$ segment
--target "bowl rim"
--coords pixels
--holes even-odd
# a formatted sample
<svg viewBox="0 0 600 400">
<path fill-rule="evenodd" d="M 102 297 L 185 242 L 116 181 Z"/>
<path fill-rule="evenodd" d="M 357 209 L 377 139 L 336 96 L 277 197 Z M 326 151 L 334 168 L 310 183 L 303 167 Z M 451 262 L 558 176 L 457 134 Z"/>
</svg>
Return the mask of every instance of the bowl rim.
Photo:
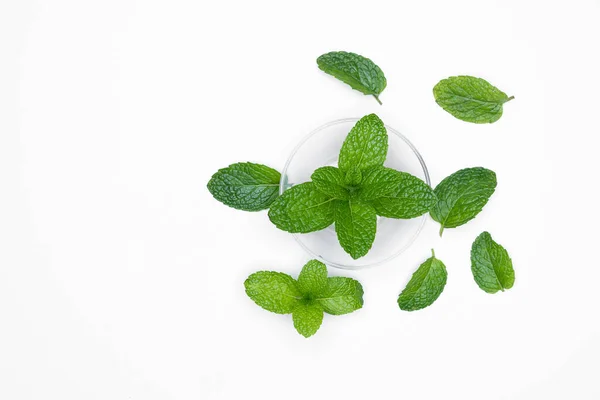
<svg viewBox="0 0 600 400">
<path fill-rule="evenodd" d="M 358 265 L 347 265 L 334 262 L 327 260 L 315 253 L 302 242 L 301 238 L 301 234 L 294 233 L 292 234 L 296 242 L 312 257 L 324 263 L 329 266 L 341 269 L 350 270 L 364 269 L 384 264 L 396 258 L 411 246 L 415 241 L 421 232 L 426 222 L 427 214 L 420 217 L 421 221 L 418 227 L 409 241 L 398 250 L 391 255 L 384 259 L 376 262 Z M 323 130 L 335 125 L 352 122 L 357 122 L 361 118 L 343 118 L 328 122 L 316 128 L 302 138 L 298 144 L 294 147 L 287 160 L 282 171 L 279 187 L 280 196 L 287 189 L 287 171 L 294 157 L 299 150 L 309 139 Z M 388 133 L 392 132 L 407 144 L 417 158 L 420 164 L 424 174 L 426 183 L 431 186 L 430 178 L 427 166 L 422 156 L 414 145 L 401 132 L 386 124 L 384 125 Z"/>
</svg>

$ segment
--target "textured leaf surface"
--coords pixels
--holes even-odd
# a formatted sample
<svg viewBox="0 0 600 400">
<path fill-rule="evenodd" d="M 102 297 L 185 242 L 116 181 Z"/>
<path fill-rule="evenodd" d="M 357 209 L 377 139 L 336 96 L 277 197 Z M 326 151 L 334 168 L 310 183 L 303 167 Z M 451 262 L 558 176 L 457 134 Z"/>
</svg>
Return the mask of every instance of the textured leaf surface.
<svg viewBox="0 0 600 400">
<path fill-rule="evenodd" d="M 388 136 L 384 124 L 378 116 L 374 114 L 370 114 L 360 119 L 351 130 L 347 136 L 342 146 L 339 157 L 338 163 L 339 167 L 344 173 L 355 167 L 362 170 L 372 167 L 383 165 L 387 155 L 388 145 Z"/>
<path fill-rule="evenodd" d="M 323 310 L 320 304 L 313 302 L 299 304 L 292 312 L 294 326 L 298 332 L 305 337 L 309 337 L 315 334 L 321 326 L 323 319 Z"/>
<path fill-rule="evenodd" d="M 363 176 L 357 196 L 361 200 L 366 201 L 375 199 L 380 197 L 391 196 L 398 192 L 399 186 L 403 179 L 402 173 L 393 169 L 381 166 L 375 166 L 364 171 Z"/>
<path fill-rule="evenodd" d="M 389 218 L 404 219 L 408 219 L 417 217 L 427 213 L 436 205 L 437 198 L 432 188 L 419 178 L 404 172 L 398 172 L 401 181 L 395 186 L 396 191 L 388 195 L 379 197 L 369 202 L 374 208 L 378 215 Z"/>
<path fill-rule="evenodd" d="M 401 309 L 407 311 L 412 311 L 422 309 L 431 305 L 441 294 L 446 284 L 447 278 L 447 273 L 445 265 L 433 255 L 428 259 L 415 271 L 406 287 L 399 296 L 398 300 L 398 304 Z"/>
<path fill-rule="evenodd" d="M 376 233 L 377 217 L 374 208 L 370 205 L 357 200 L 352 199 L 348 201 L 336 201 L 335 212 L 335 228 L 338 239 L 342 247 L 353 259 L 357 259 L 368 253 L 374 241 Z"/>
<path fill-rule="evenodd" d="M 207 186 L 214 198 L 226 205 L 236 209 L 248 211 L 257 211 L 267 209 L 278 196 L 279 189 L 280 173 L 273 169 L 264 165 L 246 162 L 233 164 L 226 168 L 221 169 L 213 175 Z"/>
<path fill-rule="evenodd" d="M 445 110 L 457 118 L 467 122 L 480 123 L 492 123 L 498 120 L 502 116 L 503 110 L 503 104 L 512 99 L 504 93 L 483 79 L 470 76 L 456 76 L 442 80 L 434 87 L 433 91 L 436 102 Z"/>
<path fill-rule="evenodd" d="M 306 233 L 320 230 L 325 228 L 334 222 L 334 203 L 335 199 L 323 193 L 316 188 L 315 184 L 311 182 L 307 182 L 293 187 L 285 191 L 271 206 L 269 213 L 269 218 L 278 228 L 291 233 Z"/>
<path fill-rule="evenodd" d="M 347 199 L 350 197 L 346 186 L 344 174 L 338 168 L 330 166 L 319 168 L 312 173 L 311 180 L 319 191 L 331 197 L 339 199 Z"/>
<path fill-rule="evenodd" d="M 471 267 L 474 278 L 479 287 L 487 293 L 494 293 L 512 288 L 515 280 L 515 275 L 511 260 L 507 251 L 499 244 L 494 241 L 488 232 L 482 232 L 475 240 L 472 246 L 471 253 Z"/>
<path fill-rule="evenodd" d="M 361 171 L 358 167 L 354 166 L 356 167 L 352 167 L 346 172 L 345 179 L 345 183 L 353 187 L 356 187 L 362 183 L 362 173 Z"/>
<path fill-rule="evenodd" d="M 296 281 L 290 276 L 284 273 L 268 271 L 259 271 L 249 276 L 244 284 L 247 295 L 259 306 L 269 311 L 280 314 L 290 314 L 299 303 L 303 296 L 299 289 Z"/>
<path fill-rule="evenodd" d="M 350 313 L 361 308 L 363 304 L 363 289 L 361 284 L 357 281 L 351 278 L 343 277 L 329 277 L 327 281 L 328 285 L 327 289 L 323 296 L 317 299 L 323 308 L 325 312 L 335 315 L 340 315 Z"/>
<path fill-rule="evenodd" d="M 299 275 L 298 280 L 299 287 L 304 296 L 314 298 L 323 295 L 326 291 L 328 285 L 327 270 L 325 264 L 317 260 L 310 260 L 303 268 Z"/>
<path fill-rule="evenodd" d="M 324 72 L 333 76 L 349 85 L 354 89 L 366 95 L 373 95 L 380 102 L 378 96 L 385 88 L 387 84 L 386 79 L 381 69 L 369 59 L 354 53 L 339 51 L 324 54 L 317 59 L 318 67 Z"/>
<path fill-rule="evenodd" d="M 493 171 L 480 167 L 461 169 L 443 180 L 442 180 L 434 190 L 437 200 L 430 212 L 432 218 L 441 224 L 440 235 L 445 228 L 453 228 L 464 224 L 474 218 L 483 208 L 495 190 L 497 182 L 496 175 Z"/>
</svg>

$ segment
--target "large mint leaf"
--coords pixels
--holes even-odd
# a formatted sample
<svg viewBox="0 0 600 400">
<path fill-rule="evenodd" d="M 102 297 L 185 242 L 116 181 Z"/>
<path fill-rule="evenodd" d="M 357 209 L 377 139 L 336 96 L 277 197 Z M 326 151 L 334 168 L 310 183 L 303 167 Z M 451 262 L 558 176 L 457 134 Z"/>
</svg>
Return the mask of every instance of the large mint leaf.
<svg viewBox="0 0 600 400">
<path fill-rule="evenodd" d="M 503 104 L 513 99 L 513 96 L 509 97 L 504 93 L 483 79 L 470 76 L 456 76 L 442 80 L 434 87 L 433 91 L 436 102 L 445 110 L 455 117 L 464 121 L 476 123 L 492 123 L 498 120 L 502 116 L 503 110 Z"/>
<path fill-rule="evenodd" d="M 290 314 L 299 303 L 303 296 L 299 289 L 296 281 L 290 276 L 284 273 L 268 271 L 260 271 L 250 275 L 244 283 L 245 289 L 248 296 L 259 306 L 269 311 L 280 314 Z"/>
<path fill-rule="evenodd" d="M 294 310 L 292 314 L 294 326 L 298 332 L 305 337 L 309 337 L 315 334 L 321 326 L 323 319 L 323 310 L 320 304 L 316 302 L 307 302 L 299 304 Z"/>
<path fill-rule="evenodd" d="M 324 72 L 333 76 L 349 85 L 354 89 L 366 95 L 373 95 L 377 101 L 381 104 L 378 95 L 385 89 L 387 82 L 385 77 L 381 69 L 369 59 L 354 53 L 339 51 L 322 54 L 317 60 L 318 67 Z"/>
<path fill-rule="evenodd" d="M 304 296 L 315 298 L 324 294 L 328 286 L 326 265 L 317 260 L 310 260 L 303 268 L 298 277 L 298 281 L 299 287 Z"/>
<path fill-rule="evenodd" d="M 347 201 L 336 201 L 335 212 L 335 228 L 339 242 L 344 250 L 355 260 L 367 254 L 372 246 L 376 235 L 377 217 L 374 208 L 370 205 L 354 199 Z"/>
<path fill-rule="evenodd" d="M 263 165 L 246 162 L 233 164 L 226 168 L 221 169 L 213 175 L 207 185 L 208 189 L 214 198 L 226 205 L 236 209 L 248 211 L 257 211 L 267 209 L 278 196 L 279 189 L 280 173 L 272 168 Z"/>
<path fill-rule="evenodd" d="M 447 273 L 445 265 L 436 257 L 432 249 L 432 256 L 428 259 L 416 270 L 405 288 L 399 296 L 398 303 L 400 309 L 407 311 L 412 311 L 422 309 L 432 304 L 441 294 L 446 284 L 447 278 Z"/>
<path fill-rule="evenodd" d="M 466 223 L 475 217 L 483 208 L 495 190 L 497 184 L 496 175 L 493 171 L 480 167 L 461 169 L 460 170 L 442 180 L 434 190 L 437 200 L 430 212 L 432 218 L 441 224 L 440 236 L 444 229 L 457 227 Z"/>
<path fill-rule="evenodd" d="M 346 187 L 344 174 L 338 168 L 329 166 L 319 168 L 313 172 L 311 179 L 318 190 L 331 197 L 339 199 L 349 199 L 349 194 L 348 190 Z"/>
<path fill-rule="evenodd" d="M 335 315 L 340 315 L 350 313 L 361 308 L 363 304 L 363 289 L 361 284 L 357 281 L 351 278 L 341 277 L 329 277 L 327 280 L 328 285 L 324 294 L 317 299 L 323 308 L 325 312 Z"/>
<path fill-rule="evenodd" d="M 371 185 L 365 185 L 361 193 L 366 198 L 373 199 L 368 202 L 374 207 L 377 215 L 389 218 L 404 219 L 408 219 L 417 217 L 427 213 L 436 204 L 437 198 L 430 186 L 420 179 L 405 172 L 393 171 L 389 172 L 381 177 L 381 181 L 374 180 Z"/>
<path fill-rule="evenodd" d="M 487 293 L 494 293 L 512 288 L 515 280 L 515 275 L 511 259 L 507 251 L 499 244 L 494 241 L 488 232 L 482 232 L 475 240 L 472 246 L 471 253 L 471 267 L 474 278 L 479 287 Z"/>
<path fill-rule="evenodd" d="M 271 206 L 268 214 L 270 219 L 278 228 L 291 233 L 306 233 L 320 230 L 325 228 L 334 222 L 334 203 L 335 199 L 319 191 L 312 182 L 307 182 L 293 187 L 285 191 Z"/>
<path fill-rule="evenodd" d="M 338 163 L 339 167 L 344 173 L 353 168 L 364 170 L 371 167 L 383 165 L 387 155 L 388 145 L 388 136 L 384 124 L 378 116 L 374 114 L 370 114 L 360 119 L 351 130 L 347 136 L 342 146 L 339 157 Z"/>
</svg>

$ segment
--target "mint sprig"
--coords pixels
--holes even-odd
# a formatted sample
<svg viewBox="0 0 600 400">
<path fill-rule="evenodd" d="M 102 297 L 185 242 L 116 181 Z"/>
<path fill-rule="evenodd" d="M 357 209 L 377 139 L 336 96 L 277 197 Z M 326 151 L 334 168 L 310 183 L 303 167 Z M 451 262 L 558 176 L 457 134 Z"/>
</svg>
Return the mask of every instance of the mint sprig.
<svg viewBox="0 0 600 400">
<path fill-rule="evenodd" d="M 280 314 L 292 314 L 294 326 L 301 335 L 309 337 L 315 334 L 321 326 L 324 313 L 339 315 L 350 313 L 361 308 L 363 304 L 363 290 L 361 284 L 352 278 L 342 277 L 328 277 L 326 266 L 317 260 L 311 260 L 303 268 L 296 280 L 284 273 L 269 271 L 261 271 L 251 274 L 244 283 L 247 295 L 259 306 L 269 311 Z"/>
</svg>

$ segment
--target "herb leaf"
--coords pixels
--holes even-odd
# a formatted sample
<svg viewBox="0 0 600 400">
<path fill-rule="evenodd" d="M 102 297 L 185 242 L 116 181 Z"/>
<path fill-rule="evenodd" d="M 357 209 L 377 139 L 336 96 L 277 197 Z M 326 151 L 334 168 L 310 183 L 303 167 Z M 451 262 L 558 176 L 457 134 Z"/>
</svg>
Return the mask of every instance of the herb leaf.
<svg viewBox="0 0 600 400">
<path fill-rule="evenodd" d="M 268 271 L 261 271 L 251 274 L 244 283 L 245 289 L 248 296 L 259 306 L 269 311 L 280 314 L 287 314 L 292 312 L 302 298 L 302 294 L 299 289 L 296 281 L 290 276 L 284 273 Z"/>
<path fill-rule="evenodd" d="M 342 247 L 353 259 L 357 259 L 368 253 L 375 239 L 377 222 L 377 216 L 374 208 L 370 205 L 354 199 L 347 201 L 337 201 L 335 208 L 335 228 L 338 239 Z"/>
<path fill-rule="evenodd" d="M 327 280 L 328 286 L 323 296 L 317 299 L 326 312 L 333 315 L 340 315 L 350 313 L 361 308 L 363 304 L 363 289 L 360 283 L 352 278 L 342 277 L 329 277 Z"/>
<path fill-rule="evenodd" d="M 461 169 L 460 170 L 442 180 L 434 190 L 438 200 L 429 213 L 433 219 L 441 224 L 440 232 L 440 236 L 445 228 L 452 228 L 457 227 L 466 223 L 475 217 L 483 208 L 495 190 L 497 184 L 496 175 L 493 171 L 480 167 Z"/>
<path fill-rule="evenodd" d="M 248 211 L 257 211 L 267 209 L 278 196 L 279 189 L 280 173 L 273 169 L 264 165 L 245 162 L 233 164 L 226 168 L 221 169 L 213 175 L 207 185 L 208 189 L 215 199 L 230 207 L 241 210 Z"/>
<path fill-rule="evenodd" d="M 306 233 L 320 230 L 325 228 L 334 222 L 334 203 L 335 199 L 323 193 L 317 189 L 314 183 L 310 182 L 306 182 L 293 187 L 285 191 L 271 206 L 268 214 L 270 219 L 279 229 L 293 233 Z"/>
<path fill-rule="evenodd" d="M 513 99 L 483 79 L 470 76 L 456 76 L 442 80 L 434 87 L 433 91 L 436 102 L 446 111 L 455 117 L 464 121 L 475 123 L 492 123 L 498 120 L 502 116 L 503 110 L 503 104 Z"/>
<path fill-rule="evenodd" d="M 317 60 L 317 64 L 320 69 L 326 73 L 331 75 L 349 85 L 354 89 L 366 95 L 373 95 L 376 100 L 381 104 L 378 95 L 385 89 L 387 82 L 385 77 L 381 69 L 369 59 L 353 53 L 342 51 L 335 51 L 321 55 Z"/>
<path fill-rule="evenodd" d="M 311 260 L 305 265 L 300 273 L 297 281 L 288 275 L 279 272 L 263 271 L 257 272 L 249 276 L 245 283 L 246 293 L 256 304 L 269 311 L 281 314 L 287 314 L 292 313 L 294 325 L 297 331 L 305 337 L 312 336 L 319 328 L 323 319 L 323 312 L 335 315 L 347 314 L 361 308 L 363 304 L 363 290 L 361 284 L 354 279 L 342 277 L 327 277 L 327 270 L 325 265 L 317 260 Z"/>
<path fill-rule="evenodd" d="M 432 256 L 428 259 L 415 271 L 407 285 L 398 298 L 398 304 L 400 308 L 405 311 L 412 311 L 422 309 L 431 305 L 441 294 L 446 284 L 447 278 L 447 273 L 445 265 L 439 260 L 435 258 L 435 254 L 432 249 Z"/>
<path fill-rule="evenodd" d="M 471 251 L 471 267 L 474 278 L 479 287 L 487 293 L 494 293 L 512 288 L 515 280 L 515 274 L 509 254 L 501 245 L 494 241 L 488 232 L 483 232 L 477 237 L 473 243 Z"/>
<path fill-rule="evenodd" d="M 329 166 L 319 168 L 313 172 L 311 178 L 317 189 L 328 196 L 339 199 L 349 199 L 349 194 L 345 186 L 345 178 L 343 173 L 338 168 Z"/>
<path fill-rule="evenodd" d="M 347 136 L 342 146 L 339 157 L 338 164 L 340 169 L 345 173 L 354 167 L 363 170 L 375 166 L 382 166 L 387 156 L 388 144 L 388 136 L 384 125 L 380 118 L 374 114 L 370 114 L 360 119 L 351 130 Z"/>
<path fill-rule="evenodd" d="M 381 166 L 376 166 L 366 170 L 363 175 L 363 178 L 357 196 L 360 199 L 364 201 L 372 200 L 381 197 L 391 196 L 396 193 L 403 178 L 402 173 L 393 169 Z"/>
</svg>

